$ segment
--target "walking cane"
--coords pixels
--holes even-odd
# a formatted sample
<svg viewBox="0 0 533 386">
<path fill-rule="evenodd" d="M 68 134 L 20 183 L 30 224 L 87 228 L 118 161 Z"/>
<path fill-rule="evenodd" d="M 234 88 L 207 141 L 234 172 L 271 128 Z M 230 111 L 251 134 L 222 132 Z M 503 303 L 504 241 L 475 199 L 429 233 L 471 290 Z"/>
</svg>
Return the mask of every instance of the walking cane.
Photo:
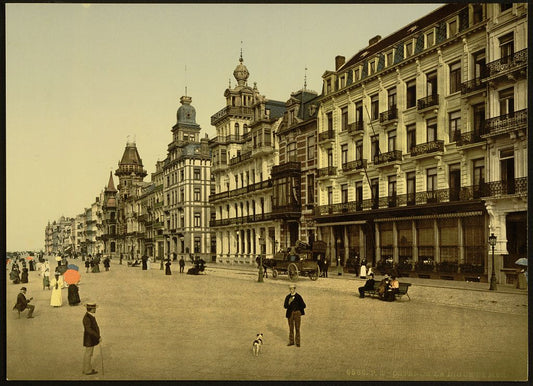
<svg viewBox="0 0 533 386">
<path fill-rule="evenodd" d="M 102 352 L 102 343 L 99 344 L 100 348 L 100 352 L 102 365 L 102 375 L 104 375 L 104 362 Z"/>
</svg>

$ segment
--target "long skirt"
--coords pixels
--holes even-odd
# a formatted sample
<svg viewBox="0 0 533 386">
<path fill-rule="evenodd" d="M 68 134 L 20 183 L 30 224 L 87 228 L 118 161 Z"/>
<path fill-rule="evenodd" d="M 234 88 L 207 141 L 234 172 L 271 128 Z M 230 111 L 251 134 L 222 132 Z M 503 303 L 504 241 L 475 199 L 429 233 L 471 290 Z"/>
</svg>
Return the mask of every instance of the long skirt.
<svg viewBox="0 0 533 386">
<path fill-rule="evenodd" d="M 77 285 L 71 283 L 68 287 L 68 299 L 69 305 L 76 305 L 80 303 L 79 291 Z"/>
<path fill-rule="evenodd" d="M 49 276 L 43 276 L 43 290 L 45 287 L 49 287 L 47 288 L 50 289 L 50 281 Z"/>
<path fill-rule="evenodd" d="M 21 283 L 28 283 L 28 273 L 26 272 L 22 272 L 21 277 Z"/>
<path fill-rule="evenodd" d="M 359 277 L 363 279 L 366 278 L 367 274 L 367 270 L 365 265 L 362 265 L 360 270 L 360 274 Z"/>
<path fill-rule="evenodd" d="M 57 290 L 54 285 L 52 288 L 52 291 L 50 305 L 58 307 L 58 306 L 62 306 L 62 297 L 61 286 L 58 286 Z"/>
</svg>

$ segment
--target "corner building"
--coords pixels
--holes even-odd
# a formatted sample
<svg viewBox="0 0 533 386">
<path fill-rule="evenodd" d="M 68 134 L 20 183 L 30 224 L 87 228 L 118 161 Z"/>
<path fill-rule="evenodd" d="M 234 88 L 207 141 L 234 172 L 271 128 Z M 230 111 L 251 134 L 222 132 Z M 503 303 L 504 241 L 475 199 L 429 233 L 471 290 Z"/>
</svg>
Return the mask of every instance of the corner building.
<svg viewBox="0 0 533 386">
<path fill-rule="evenodd" d="M 238 83 L 233 89 L 231 85 L 225 90 L 226 106 L 211 117 L 211 124 L 216 127 L 217 136 L 208 142 L 212 152 L 212 173 L 215 183 L 215 193 L 210 196 L 210 202 L 213 206 L 214 216 L 210 222 L 211 228 L 216 233 L 216 261 L 220 263 L 231 263 L 254 264 L 256 256 L 261 253 L 272 257 L 280 238 L 280 227 L 272 212 L 272 167 L 278 163 L 278 143 L 275 135 L 285 109 L 285 104 L 279 101 L 269 100 L 260 94 L 255 83 L 253 88 L 247 85 L 249 74 L 241 56 L 239 62 L 233 74 Z"/>
<path fill-rule="evenodd" d="M 498 238 L 495 267 L 499 283 L 512 282 L 503 269 L 506 264 L 516 274 L 516 267 L 508 262 L 517 256 L 513 248 L 519 249 L 525 239 L 525 230 L 514 239 L 505 228 L 510 223 L 517 231 L 526 207 L 526 153 L 527 97 L 525 73 L 527 60 L 521 60 L 508 48 L 502 48 L 511 34 L 521 58 L 527 57 L 527 4 L 504 5 L 496 4 L 448 4 L 384 38 L 377 36 L 364 48 L 347 61 L 341 56 L 335 57 L 335 71 L 326 71 L 323 76 L 323 95 L 318 115 L 318 156 L 317 189 L 319 205 L 315 210 L 319 239 L 327 243 L 328 254 L 344 264 L 357 254 L 382 273 L 397 268 L 403 276 L 486 281 L 492 269 L 487 237 L 494 232 Z M 499 60 L 506 64 L 496 65 L 493 60 Z"/>
</svg>

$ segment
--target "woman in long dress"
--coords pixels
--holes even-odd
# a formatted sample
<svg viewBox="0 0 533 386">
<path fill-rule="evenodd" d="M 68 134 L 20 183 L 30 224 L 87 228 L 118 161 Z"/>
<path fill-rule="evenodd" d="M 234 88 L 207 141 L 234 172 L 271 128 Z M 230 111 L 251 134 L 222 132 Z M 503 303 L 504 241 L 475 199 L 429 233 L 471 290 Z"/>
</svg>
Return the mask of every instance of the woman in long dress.
<svg viewBox="0 0 533 386">
<path fill-rule="evenodd" d="M 62 278 L 58 271 L 57 273 L 56 271 L 54 279 L 52 279 L 51 283 L 52 291 L 50 305 L 55 307 L 59 307 L 62 306 L 62 293 L 61 291 L 63 287 L 64 283 Z"/>
<path fill-rule="evenodd" d="M 43 273 L 43 291 L 46 287 L 47 288 L 50 290 L 50 272 L 48 268 L 45 268 L 44 272 Z"/>
<path fill-rule="evenodd" d="M 80 300 L 78 288 L 76 284 L 69 284 L 68 289 L 68 301 L 70 306 L 76 305 L 80 303 Z"/>
</svg>

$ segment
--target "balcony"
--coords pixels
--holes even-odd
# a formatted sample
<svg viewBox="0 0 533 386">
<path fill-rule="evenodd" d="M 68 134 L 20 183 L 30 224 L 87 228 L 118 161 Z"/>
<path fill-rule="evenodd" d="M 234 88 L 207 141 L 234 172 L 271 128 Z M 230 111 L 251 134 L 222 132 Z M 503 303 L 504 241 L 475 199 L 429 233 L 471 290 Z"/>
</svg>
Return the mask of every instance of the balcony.
<svg viewBox="0 0 533 386">
<path fill-rule="evenodd" d="M 212 202 L 229 197 L 229 191 L 225 191 L 219 193 L 213 194 L 209 196 L 209 201 Z"/>
<path fill-rule="evenodd" d="M 268 141 L 259 142 L 253 145 L 252 151 L 252 155 L 254 156 L 259 155 L 265 155 L 273 153 L 274 149 L 272 142 L 270 140 L 266 140 Z"/>
<path fill-rule="evenodd" d="M 237 107 L 227 106 L 213 115 L 211 117 L 211 125 L 215 125 L 219 122 L 225 118 L 230 115 L 245 118 L 253 119 L 253 109 L 246 107 Z"/>
<path fill-rule="evenodd" d="M 239 163 L 247 160 L 250 159 L 252 154 L 251 151 L 250 151 L 243 153 L 234 157 L 230 159 L 229 164 L 231 166 L 235 165 Z"/>
<path fill-rule="evenodd" d="M 153 227 L 156 228 L 163 228 L 164 226 L 164 222 L 157 221 L 153 223 Z"/>
<path fill-rule="evenodd" d="M 259 190 L 266 189 L 272 187 L 272 179 L 267 180 L 256 183 L 239 188 L 210 195 L 209 197 L 209 201 L 212 202 L 227 198 L 239 196 L 247 193 L 251 193 Z"/>
<path fill-rule="evenodd" d="M 528 49 L 526 48 L 511 55 L 494 61 L 487 64 L 487 68 L 488 78 L 495 78 L 500 76 L 505 75 L 518 70 L 525 69 L 528 63 Z"/>
<path fill-rule="evenodd" d="M 380 123 L 390 123 L 398 120 L 398 111 L 396 107 L 392 107 L 390 110 L 380 113 Z"/>
<path fill-rule="evenodd" d="M 527 180 L 528 180 L 527 176 L 506 181 L 503 180 L 501 181 L 488 182 L 482 185 L 481 194 L 484 197 L 498 197 L 508 195 L 527 195 L 528 185 Z"/>
<path fill-rule="evenodd" d="M 387 164 L 391 162 L 402 161 L 402 152 L 399 150 L 393 150 L 395 151 L 391 151 L 377 155 L 374 158 L 374 165 L 382 165 Z"/>
<path fill-rule="evenodd" d="M 473 93 L 480 90 L 486 90 L 486 83 L 484 79 L 485 78 L 476 78 L 469 81 L 465 82 L 461 84 L 461 93 L 463 96 L 466 95 Z"/>
<path fill-rule="evenodd" d="M 324 132 L 319 133 L 318 142 L 319 144 L 324 146 L 329 147 L 332 145 L 335 140 L 335 131 L 333 130 L 329 130 Z"/>
<path fill-rule="evenodd" d="M 272 209 L 272 218 L 277 219 L 299 219 L 301 216 L 301 205 L 297 204 L 289 204 L 287 205 L 282 205 L 280 206 L 274 205 Z"/>
<path fill-rule="evenodd" d="M 417 110 L 419 111 L 423 111 L 432 107 L 440 105 L 439 104 L 439 96 L 438 94 L 434 94 L 420 99 L 417 102 Z"/>
<path fill-rule="evenodd" d="M 364 125 L 363 121 L 359 121 L 351 123 L 348 126 L 348 133 L 355 136 L 358 135 L 363 135 L 364 133 Z"/>
<path fill-rule="evenodd" d="M 242 143 L 244 142 L 244 138 L 242 136 L 238 135 L 230 135 L 228 136 L 218 136 L 213 138 L 209 140 L 209 144 L 212 145 L 218 145 L 232 143 Z"/>
<path fill-rule="evenodd" d="M 163 202 L 156 202 L 153 207 L 154 207 L 154 209 L 160 208 L 163 207 Z"/>
<path fill-rule="evenodd" d="M 367 165 L 367 160 L 365 159 L 360 159 L 358 160 L 350 161 L 346 163 L 342 164 L 342 169 L 344 173 L 348 173 L 352 171 L 356 171 L 362 169 L 366 169 Z"/>
<path fill-rule="evenodd" d="M 511 131 L 522 129 L 527 129 L 528 113 L 527 108 L 522 110 L 517 111 L 507 114 L 485 120 L 485 129 L 484 134 L 480 135 L 484 138 L 504 134 Z"/>
<path fill-rule="evenodd" d="M 417 145 L 416 145 L 410 149 L 410 153 L 411 157 L 416 157 L 424 155 L 433 155 L 430 153 L 441 152 L 444 150 L 444 140 L 435 140 L 437 141 L 432 141 Z"/>
<path fill-rule="evenodd" d="M 211 172 L 222 171 L 226 169 L 227 169 L 228 165 L 227 163 L 227 159 L 220 159 L 222 160 L 217 160 L 211 163 Z"/>
<path fill-rule="evenodd" d="M 478 143 L 484 142 L 484 140 L 481 136 L 480 132 L 478 131 L 473 131 L 462 133 L 458 131 L 454 133 L 454 141 L 456 141 L 456 145 L 457 147 L 461 147 Z"/>
<path fill-rule="evenodd" d="M 292 161 L 279 165 L 273 166 L 271 174 L 272 174 L 272 177 L 280 175 L 287 173 L 300 173 L 301 169 L 301 163 L 297 161 L 294 162 Z"/>
<path fill-rule="evenodd" d="M 318 169 L 317 172 L 317 174 L 318 178 L 337 175 L 337 168 L 332 166 L 328 166 L 328 167 Z"/>
</svg>

